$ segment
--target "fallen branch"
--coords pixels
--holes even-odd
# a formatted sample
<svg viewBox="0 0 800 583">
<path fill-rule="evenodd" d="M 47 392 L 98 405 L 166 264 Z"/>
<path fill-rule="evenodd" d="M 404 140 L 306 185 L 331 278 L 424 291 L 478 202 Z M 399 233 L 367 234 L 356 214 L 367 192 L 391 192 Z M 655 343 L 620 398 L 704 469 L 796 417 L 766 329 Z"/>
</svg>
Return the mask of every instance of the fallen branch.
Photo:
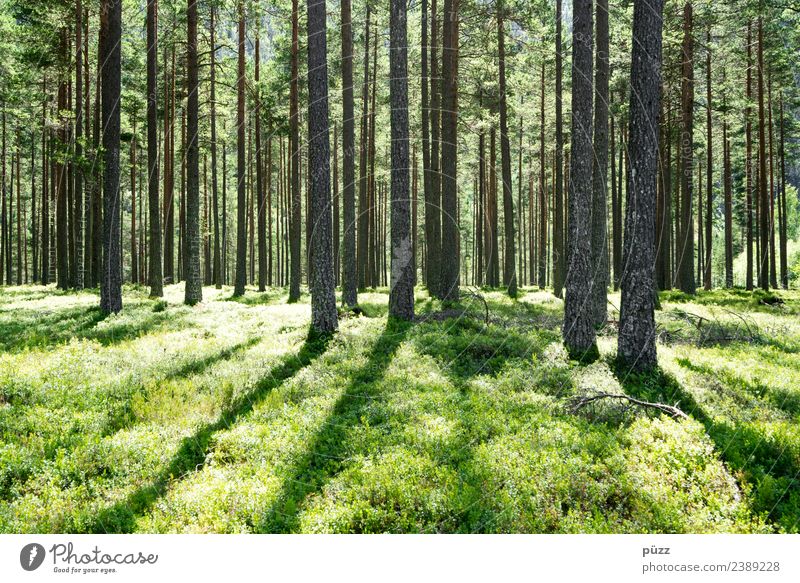
<svg viewBox="0 0 800 583">
<path fill-rule="evenodd" d="M 470 290 L 465 292 L 465 295 L 476 298 L 482 302 L 484 307 L 485 315 L 485 324 L 488 325 L 489 323 L 489 310 L 488 303 L 484 297 L 480 294 L 475 291 Z"/>
<path fill-rule="evenodd" d="M 641 407 L 655 409 L 669 415 L 674 418 L 688 419 L 688 416 L 677 407 L 660 403 L 649 402 L 637 399 L 624 394 L 601 392 L 596 392 L 589 395 L 575 398 L 571 403 L 569 411 L 575 413 L 582 408 L 594 402 L 604 399 L 611 399 L 624 400 L 628 402 Z"/>
</svg>

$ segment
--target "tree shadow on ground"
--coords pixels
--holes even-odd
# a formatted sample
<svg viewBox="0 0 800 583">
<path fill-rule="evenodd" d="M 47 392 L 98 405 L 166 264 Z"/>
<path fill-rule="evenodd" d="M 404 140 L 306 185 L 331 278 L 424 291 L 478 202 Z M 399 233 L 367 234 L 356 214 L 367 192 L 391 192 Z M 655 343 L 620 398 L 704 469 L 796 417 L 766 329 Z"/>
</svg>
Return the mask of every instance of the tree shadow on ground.
<svg viewBox="0 0 800 583">
<path fill-rule="evenodd" d="M 777 526 L 791 532 L 796 532 L 800 521 L 800 466 L 790 443 L 780 441 L 782 436 L 787 441 L 791 436 L 768 433 L 767 428 L 755 421 L 723 419 L 708 412 L 676 378 L 659 368 L 649 372 L 635 373 L 617 366 L 614 371 L 625 393 L 644 400 L 678 404 L 683 411 L 701 423 L 724 461 L 737 476 L 746 483 L 745 494 L 754 513 L 762 515 Z"/>
<path fill-rule="evenodd" d="M 260 532 L 285 533 L 298 531 L 299 515 L 305 502 L 309 496 L 320 491 L 327 482 L 342 470 L 344 465 L 341 458 L 346 444 L 347 429 L 361 422 L 361 417 L 371 392 L 375 390 L 412 324 L 398 320 L 390 319 L 381 335 L 374 344 L 367 357 L 367 363 L 353 374 L 350 382 L 338 398 L 328 416 L 310 441 L 306 451 L 289 471 L 289 477 L 284 480 L 279 494 L 256 528 Z"/>
<path fill-rule="evenodd" d="M 16 310 L 5 316 L 0 313 L 0 352 L 17 352 L 27 349 L 45 349 L 67 342 L 72 339 L 93 340 L 106 347 L 143 336 L 164 325 L 168 324 L 177 329 L 185 326 L 184 315 L 168 311 L 154 312 L 148 303 L 127 308 L 125 314 L 126 318 L 113 322 L 98 329 L 98 324 L 105 321 L 107 317 L 98 306 L 69 308 L 50 313 L 24 309 Z M 138 312 L 142 316 L 138 319 L 130 318 L 131 315 Z"/>
<path fill-rule="evenodd" d="M 293 376 L 325 352 L 330 338 L 326 336 L 317 336 L 310 334 L 298 352 L 284 357 L 270 372 L 268 376 L 261 379 L 251 391 L 243 393 L 224 409 L 216 420 L 200 427 L 191 435 L 183 439 L 177 451 L 167 466 L 149 483 L 137 489 L 124 500 L 100 511 L 89 530 L 95 533 L 129 533 L 134 531 L 137 517 L 147 512 L 159 498 L 165 494 L 170 483 L 173 479 L 182 477 L 203 467 L 213 435 L 217 432 L 231 426 L 240 418 L 247 414 L 274 389 Z"/>
</svg>

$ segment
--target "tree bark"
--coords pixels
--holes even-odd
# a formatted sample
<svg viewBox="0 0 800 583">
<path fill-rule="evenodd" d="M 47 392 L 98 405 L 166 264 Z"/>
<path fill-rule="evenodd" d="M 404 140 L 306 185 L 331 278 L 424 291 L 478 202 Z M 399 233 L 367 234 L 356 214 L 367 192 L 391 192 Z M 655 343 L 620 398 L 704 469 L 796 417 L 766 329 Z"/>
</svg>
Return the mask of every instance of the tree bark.
<svg viewBox="0 0 800 583">
<path fill-rule="evenodd" d="M 342 68 L 342 128 L 343 220 L 344 226 L 342 286 L 342 298 L 344 305 L 350 308 L 355 307 L 357 303 L 356 236 L 355 191 L 355 152 L 353 74 L 353 44 L 351 0 L 341 0 Z"/>
<path fill-rule="evenodd" d="M 573 5 L 572 113 L 571 156 L 568 221 L 569 231 L 569 251 L 563 331 L 564 344 L 571 355 L 580 359 L 592 358 L 596 352 L 595 335 L 591 312 L 587 308 L 590 304 L 590 280 L 592 173 L 592 105 L 593 91 L 592 84 L 593 70 L 592 55 L 593 21 L 591 0 L 574 0 Z"/>
<path fill-rule="evenodd" d="M 163 297 L 163 284 L 159 182 L 158 130 L 157 125 L 157 93 L 158 89 L 157 72 L 158 45 L 157 26 L 158 0 L 147 0 L 147 117 L 148 163 L 148 191 L 149 241 L 148 280 L 151 297 Z"/>
<path fill-rule="evenodd" d="M 704 290 L 712 290 L 712 268 L 713 216 L 713 145 L 712 122 L 712 88 L 711 65 L 711 25 L 709 24 L 707 29 L 706 42 L 706 97 L 707 105 L 706 112 L 707 140 L 706 183 L 705 249 L 705 259 L 703 276 Z"/>
<path fill-rule="evenodd" d="M 213 3 L 210 8 L 210 43 L 211 47 L 210 62 L 210 138 L 212 186 L 213 226 L 214 231 L 213 238 L 213 260 L 212 279 L 217 289 L 221 289 L 222 285 L 219 210 L 218 176 L 217 171 L 217 141 L 216 118 L 216 54 L 217 50 L 215 36 L 215 25 L 216 7 Z"/>
<path fill-rule="evenodd" d="M 445 0 L 443 27 L 442 86 L 442 170 L 441 195 L 442 203 L 441 258 L 448 257 L 447 261 L 441 261 L 440 270 L 441 276 L 438 290 L 443 301 L 457 301 L 459 297 L 460 259 L 460 234 L 458 208 L 457 163 L 458 78 L 459 22 L 459 0 Z"/>
<path fill-rule="evenodd" d="M 759 16 L 758 25 L 758 104 L 759 126 L 758 130 L 759 140 L 759 167 L 758 180 L 759 190 L 759 232 L 760 246 L 758 260 L 758 284 L 764 290 L 769 290 L 769 199 L 767 177 L 765 101 L 764 63 L 763 22 L 763 17 Z"/>
<path fill-rule="evenodd" d="M 607 213 L 608 124 L 609 110 L 609 29 L 608 0 L 596 0 L 595 94 L 594 113 L 594 149 L 592 177 L 593 189 L 592 206 L 591 265 L 592 272 L 591 304 L 592 320 L 595 327 L 606 324 L 607 314 L 608 264 Z"/>
<path fill-rule="evenodd" d="M 511 168 L 511 162 L 510 141 L 508 133 L 506 86 L 505 52 L 504 7 L 503 1 L 499 0 L 497 10 L 497 28 L 499 60 L 498 59 L 499 94 L 501 153 L 501 163 L 503 190 L 504 225 L 505 235 L 504 278 L 503 284 L 507 288 L 509 296 L 516 297 L 517 293 L 513 198 Z"/>
<path fill-rule="evenodd" d="M 245 80 L 245 15 L 244 0 L 238 0 L 238 61 L 237 94 L 237 235 L 234 297 L 245 295 L 246 275 L 247 237 L 246 222 L 246 155 Z"/>
<path fill-rule="evenodd" d="M 390 0 L 390 90 L 391 112 L 391 272 L 389 304 L 389 316 L 406 320 L 412 320 L 414 315 L 414 270 L 410 221 L 409 178 L 408 93 L 407 68 L 407 7 L 406 0 Z"/>
<path fill-rule="evenodd" d="M 100 304 L 101 310 L 106 313 L 118 313 L 122 308 L 121 285 L 122 281 L 121 264 L 120 153 L 120 111 L 119 107 L 121 74 L 121 0 L 102 0 L 101 9 L 103 15 L 101 33 L 104 37 L 102 59 L 102 107 L 104 162 L 103 185 L 103 259 Z"/>
<path fill-rule="evenodd" d="M 199 163 L 198 104 L 199 81 L 198 76 L 197 31 L 197 0 L 188 0 L 187 21 L 188 27 L 187 50 L 187 74 L 188 80 L 186 165 L 187 169 L 186 192 L 186 252 L 185 259 L 186 265 L 185 304 L 193 305 L 202 301 L 202 288 L 203 282 L 200 258 L 201 233 L 200 226 Z"/>
<path fill-rule="evenodd" d="M 326 0 L 307 0 L 308 26 L 308 106 L 309 166 L 310 214 L 312 227 L 310 260 L 312 264 L 310 276 L 312 327 L 319 333 L 329 333 L 338 329 L 332 254 L 332 234 L 330 172 L 330 158 L 326 26 Z"/>
<path fill-rule="evenodd" d="M 556 170 L 555 181 L 555 193 L 553 227 L 553 284 L 555 297 L 562 298 L 563 290 L 566 273 L 566 255 L 564 247 L 564 204 L 563 181 L 563 127 L 562 78 L 563 74 L 562 37 L 562 0 L 556 0 L 556 8 L 555 71 L 555 166 Z"/>
<path fill-rule="evenodd" d="M 292 0 L 292 32 L 291 55 L 290 106 L 290 119 L 291 185 L 290 204 L 291 204 L 289 232 L 290 244 L 290 267 L 289 302 L 297 301 L 300 296 L 301 262 L 301 219 L 300 162 L 299 127 L 298 68 L 299 49 L 298 32 L 298 0 Z"/>
<path fill-rule="evenodd" d="M 694 226 L 692 217 L 693 201 L 694 164 L 693 155 L 693 101 L 694 97 L 693 50 L 692 28 L 693 24 L 693 11 L 691 2 L 685 2 L 683 10 L 682 73 L 681 94 L 681 112 L 682 118 L 680 143 L 681 169 L 680 181 L 681 191 L 680 235 L 678 239 L 678 281 L 680 290 L 691 295 L 697 291 L 694 274 Z"/>
<path fill-rule="evenodd" d="M 618 359 L 637 370 L 650 369 L 657 365 L 654 310 L 656 291 L 654 284 L 655 241 L 654 234 L 657 177 L 658 143 L 658 119 L 661 81 L 662 23 L 663 0 L 652 0 L 648 2 L 638 1 L 634 3 L 630 103 L 629 165 L 625 227 L 620 323 L 618 341 Z"/>
</svg>

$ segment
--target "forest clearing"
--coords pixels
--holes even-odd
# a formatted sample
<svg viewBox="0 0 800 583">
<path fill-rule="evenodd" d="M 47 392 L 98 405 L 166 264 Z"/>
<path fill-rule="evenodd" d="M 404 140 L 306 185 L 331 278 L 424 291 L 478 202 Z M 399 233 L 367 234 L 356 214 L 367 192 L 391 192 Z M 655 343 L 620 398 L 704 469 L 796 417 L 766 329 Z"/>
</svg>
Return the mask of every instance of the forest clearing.
<svg viewBox="0 0 800 583">
<path fill-rule="evenodd" d="M 696 298 L 664 291 L 658 318 L 660 371 L 640 374 L 618 369 L 614 362 L 616 313 L 597 336 L 601 357 L 589 366 L 568 359 L 559 338 L 563 304 L 546 292 L 523 288 L 516 302 L 499 292 L 487 292 L 488 324 L 482 301 L 467 299 L 443 319 L 440 302 L 418 292 L 415 324 L 387 320 L 387 289 L 362 296 L 363 315 L 343 318 L 339 335 L 330 340 L 308 338 L 309 298 L 288 305 L 281 289 L 231 299 L 231 288 L 207 289 L 202 308 L 182 306 L 182 285 L 166 286 L 164 300 L 148 299 L 146 289 L 125 287 L 126 311 L 103 318 L 93 292 L 56 292 L 40 287 L 5 288 L 0 294 L 0 457 L 0 531 L 11 532 L 796 532 L 800 526 L 800 428 L 799 292 L 777 292 L 782 304 L 760 303 L 744 291 L 700 292 Z M 626 394 L 643 400 L 677 405 L 690 419 L 675 419 L 648 409 L 603 401 L 574 412 L 571 407 L 576 397 L 599 391 Z"/>
</svg>

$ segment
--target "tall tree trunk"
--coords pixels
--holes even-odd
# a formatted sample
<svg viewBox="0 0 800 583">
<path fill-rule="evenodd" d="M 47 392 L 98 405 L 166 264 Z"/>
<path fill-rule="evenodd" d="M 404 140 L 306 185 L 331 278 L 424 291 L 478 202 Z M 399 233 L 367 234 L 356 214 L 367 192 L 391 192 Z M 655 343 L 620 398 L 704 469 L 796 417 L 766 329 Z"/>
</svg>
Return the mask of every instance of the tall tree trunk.
<svg viewBox="0 0 800 583">
<path fill-rule="evenodd" d="M 709 24 L 707 29 L 706 42 L 706 94 L 707 108 L 706 112 L 707 140 L 706 181 L 705 246 L 704 245 L 705 259 L 703 278 L 704 290 L 712 290 L 712 277 L 713 205 L 713 145 L 712 122 L 712 89 L 711 66 L 711 25 Z"/>
<path fill-rule="evenodd" d="M 693 11 L 691 2 L 685 2 L 683 10 L 682 73 L 681 94 L 681 111 L 682 119 L 680 144 L 681 168 L 681 194 L 680 235 L 678 239 L 678 276 L 680 289 L 685 293 L 694 294 L 696 290 L 694 271 L 694 227 L 692 218 L 694 169 L 693 152 L 693 102 L 694 98 L 693 49 Z"/>
<path fill-rule="evenodd" d="M 298 55 L 299 51 L 298 30 L 298 0 L 292 0 L 292 32 L 291 55 L 290 106 L 290 142 L 291 164 L 291 187 L 290 202 L 291 206 L 290 219 L 290 278 L 289 301 L 297 301 L 300 296 L 301 262 L 301 202 L 300 179 L 300 158 L 298 96 Z"/>
<path fill-rule="evenodd" d="M 199 168 L 198 101 L 199 84 L 198 75 L 197 25 L 197 0 L 188 0 L 187 21 L 188 27 L 187 50 L 187 76 L 188 86 L 187 111 L 187 138 L 186 163 L 187 170 L 186 191 L 186 248 L 185 262 L 186 269 L 185 304 L 193 305 L 202 301 L 202 288 L 203 282 L 200 258 L 201 234 L 200 221 Z"/>
<path fill-rule="evenodd" d="M 431 135 L 430 173 L 431 185 L 430 196 L 426 203 L 427 285 L 430 293 L 437 297 L 443 297 L 439 285 L 441 281 L 442 233 L 442 205 L 441 196 L 442 174 L 440 153 L 442 148 L 441 123 L 442 112 L 441 107 L 441 94 L 442 80 L 439 73 L 439 43 L 440 19 L 437 13 L 437 0 L 431 0 L 430 74 L 430 113 Z M 496 248 L 491 251 L 496 254 Z"/>
<path fill-rule="evenodd" d="M 775 224 L 774 201 L 775 197 L 774 178 L 774 150 L 773 146 L 772 99 L 772 81 L 770 72 L 767 84 L 767 129 L 769 145 L 768 155 L 769 163 L 768 209 L 769 215 L 769 274 L 770 284 L 772 288 L 778 288 L 777 277 L 777 269 L 775 235 Z"/>
<path fill-rule="evenodd" d="M 545 184 L 546 165 L 545 158 L 545 64 L 543 59 L 541 64 L 540 99 L 540 132 L 539 143 L 540 147 L 539 160 L 539 176 L 538 199 L 539 218 L 538 227 L 538 242 L 537 281 L 541 289 L 546 288 L 547 260 L 547 222 L 548 215 Z"/>
<path fill-rule="evenodd" d="M 147 121 L 148 159 L 148 192 L 149 242 L 148 279 L 151 297 L 163 297 L 163 282 L 162 259 L 160 205 L 159 198 L 159 165 L 157 115 L 158 106 L 157 101 L 158 84 L 157 75 L 158 45 L 157 20 L 158 16 L 158 0 L 147 0 Z"/>
<path fill-rule="evenodd" d="M 213 3 L 210 8 L 210 43 L 211 47 L 210 60 L 210 137 L 212 188 L 213 226 L 213 268 L 212 279 L 217 289 L 221 289 L 222 285 L 221 245 L 220 238 L 218 181 L 217 164 L 217 140 L 216 117 L 216 54 L 215 25 L 216 7 Z"/>
<path fill-rule="evenodd" d="M 501 162 L 503 189 L 503 198 L 505 241 L 504 274 L 504 285 L 512 298 L 517 296 L 517 283 L 515 257 L 514 215 L 512 186 L 510 141 L 508 133 L 506 86 L 505 52 L 504 7 L 503 0 L 499 0 L 497 10 L 497 14 L 499 65 L 499 96 L 501 147 Z"/>
<path fill-rule="evenodd" d="M 104 37 L 102 60 L 102 104 L 104 160 L 103 185 L 103 262 L 100 301 L 101 310 L 106 313 L 116 313 L 122 309 L 121 285 L 122 281 L 121 264 L 120 160 L 120 108 L 119 110 L 121 70 L 121 0 L 102 0 L 101 9 L 103 15 L 101 33 Z"/>
<path fill-rule="evenodd" d="M 367 155 L 368 151 L 369 115 L 369 65 L 370 57 L 369 53 L 370 31 L 370 6 L 368 2 L 366 9 L 366 14 L 364 34 L 364 73 L 361 100 L 362 104 L 359 146 L 359 175 L 357 249 L 357 289 L 364 289 L 368 282 L 367 266 L 368 262 L 369 232 L 369 220 L 370 214 L 369 210 L 367 172 L 368 164 Z"/>
<path fill-rule="evenodd" d="M 138 283 L 138 271 L 139 265 L 138 260 L 137 239 L 137 228 L 136 219 L 137 207 L 136 174 L 136 125 L 134 116 L 133 123 L 133 134 L 130 143 L 129 148 L 131 171 L 130 179 L 131 183 L 131 230 L 130 234 L 131 240 L 131 283 Z M 76 251 L 78 247 L 76 238 Z"/>
<path fill-rule="evenodd" d="M 441 275 L 438 290 L 443 301 L 457 301 L 459 296 L 460 260 L 460 236 L 458 206 L 457 165 L 458 75 L 459 27 L 459 0 L 445 0 L 443 26 L 442 87 L 442 160 L 441 205 L 442 209 L 441 250 L 440 258 L 447 257 L 448 261 L 441 261 L 440 270 Z"/>
<path fill-rule="evenodd" d="M 727 120 L 723 119 L 723 165 L 724 199 L 724 218 L 725 260 L 725 287 L 729 288 L 733 287 L 733 244 L 732 221 L 732 179 L 731 172 L 730 143 L 728 135 Z"/>
<path fill-rule="evenodd" d="M 57 96 L 57 117 L 58 121 L 57 140 L 57 147 L 62 150 L 56 161 L 56 250 L 57 272 L 57 289 L 67 290 L 70 285 L 69 260 L 69 230 L 68 215 L 69 211 L 67 187 L 67 167 L 62 161 L 67 145 L 67 133 L 66 128 L 67 120 L 62 117 L 63 112 L 67 110 L 67 79 L 62 77 L 59 82 Z M 9 239 L 7 234 L 6 241 L 8 248 L 6 255 L 6 281 L 11 282 L 11 263 Z M 67 45 L 67 28 L 62 28 L 60 35 L 60 53 L 66 57 Z"/>
<path fill-rule="evenodd" d="M 563 127 L 562 78 L 563 74 L 562 37 L 562 0 L 556 0 L 556 11 L 555 18 L 556 22 L 555 55 L 555 123 L 555 166 L 556 170 L 553 230 L 553 284 L 555 297 L 562 297 L 566 271 L 566 255 L 564 247 L 564 224 L 563 161 Z"/>
<path fill-rule="evenodd" d="M 764 290 L 769 290 L 769 208 L 770 200 L 767 179 L 766 127 L 765 110 L 764 54 L 763 31 L 763 17 L 759 16 L 758 25 L 758 104 L 759 126 L 758 130 L 759 144 L 759 170 L 758 174 L 759 194 L 759 232 L 760 246 L 758 260 L 758 284 Z"/>
<path fill-rule="evenodd" d="M 788 289 L 789 285 L 787 246 L 787 225 L 788 217 L 787 213 L 786 190 L 785 151 L 785 140 L 784 131 L 785 125 L 783 92 L 781 92 L 779 105 L 780 109 L 780 165 L 781 185 L 779 202 L 782 219 L 780 225 L 780 232 L 779 236 L 780 246 L 780 277 L 782 289 Z"/>
<path fill-rule="evenodd" d="M 636 370 L 649 369 L 657 365 L 654 312 L 656 293 L 654 278 L 655 243 L 654 232 L 657 178 L 657 163 L 659 150 L 658 121 L 661 82 L 662 20 L 663 0 L 634 3 L 630 101 L 629 166 L 626 209 L 620 320 L 618 340 L 618 358 Z"/>
<path fill-rule="evenodd" d="M 238 50 L 237 105 L 237 236 L 234 296 L 241 296 L 245 293 L 247 244 L 246 217 L 246 143 L 245 126 L 246 122 L 245 113 L 245 13 L 244 0 L 238 0 Z"/>
<path fill-rule="evenodd" d="M 262 158 L 261 114 L 260 107 L 261 96 L 260 81 L 260 29 L 257 29 L 255 41 L 255 88 L 254 113 L 255 151 L 257 212 L 258 284 L 258 292 L 266 291 L 267 273 L 266 214 L 266 196 L 264 188 Z"/>
<path fill-rule="evenodd" d="M 164 174 L 164 194 L 163 199 L 164 211 L 163 258 L 164 264 L 163 269 L 165 282 L 170 284 L 175 282 L 174 249 L 174 148 L 175 109 L 174 105 L 175 85 L 175 74 L 174 59 L 169 75 L 167 75 L 167 50 L 165 46 L 164 59 L 165 83 L 164 82 L 165 105 L 164 128 L 163 136 L 164 140 L 163 162 Z M 172 52 L 174 56 L 174 46 Z"/>
<path fill-rule="evenodd" d="M 390 0 L 390 80 L 391 126 L 391 272 L 389 304 L 389 316 L 411 321 L 414 315 L 414 272 L 412 235 L 410 221 L 409 178 L 408 92 L 407 69 L 407 0 Z"/>
<path fill-rule="evenodd" d="M 746 145 L 745 163 L 746 181 L 746 289 L 750 292 L 753 288 L 754 273 L 753 256 L 753 242 L 754 238 L 753 225 L 753 180 L 752 173 L 753 169 L 752 156 L 752 114 L 751 110 L 752 94 L 752 25 L 748 21 L 746 42 L 747 62 L 746 87 L 745 125 Z"/>
<path fill-rule="evenodd" d="M 81 0 L 76 0 L 75 9 L 75 72 L 75 157 L 79 162 L 75 164 L 74 179 L 74 210 L 73 219 L 75 226 L 75 248 L 76 276 L 72 285 L 77 289 L 84 289 L 84 221 L 83 174 L 81 161 L 83 154 L 83 136 L 84 122 L 83 99 L 83 66 L 82 62 L 83 52 L 83 27 L 82 23 L 83 11 Z"/>
<path fill-rule="evenodd" d="M 485 249 L 486 271 L 486 282 L 488 286 L 495 287 L 499 286 L 498 270 L 498 211 L 496 181 L 496 133 L 495 128 L 492 124 L 490 131 L 490 151 L 488 177 L 489 181 L 486 192 L 486 242 Z"/>
<path fill-rule="evenodd" d="M 310 260 L 312 264 L 310 275 L 312 326 L 318 333 L 334 332 L 338 327 L 332 254 L 330 164 L 327 54 L 326 35 L 326 0 L 307 0 L 308 26 L 308 91 L 309 103 L 308 114 L 309 156 L 309 176 L 311 225 L 312 225 Z"/>
<path fill-rule="evenodd" d="M 605 325 L 607 318 L 608 255 L 607 224 L 607 192 L 609 89 L 609 27 L 608 0 L 596 0 L 595 95 L 594 112 L 593 173 L 592 177 L 593 189 L 592 207 L 591 262 L 592 275 L 591 302 L 592 321 L 595 326 Z"/>
<path fill-rule="evenodd" d="M 343 252 L 344 256 L 342 278 L 342 298 L 344 305 L 350 308 L 354 307 L 357 303 L 356 233 L 355 194 L 355 148 L 354 125 L 353 64 L 353 42 L 351 0 L 341 0 L 342 68 L 342 115 L 343 125 L 342 129 L 343 177 L 343 213 L 344 233 Z"/>
<path fill-rule="evenodd" d="M 569 234 L 565 311 L 563 329 L 564 343 L 571 355 L 580 358 L 591 358 L 596 351 L 595 336 L 591 312 L 586 309 L 590 300 L 590 280 L 592 173 L 592 103 L 593 95 L 592 80 L 593 74 L 592 51 L 593 45 L 592 0 L 574 0 L 573 5 L 572 113 L 572 118 L 568 220 Z"/>
</svg>

